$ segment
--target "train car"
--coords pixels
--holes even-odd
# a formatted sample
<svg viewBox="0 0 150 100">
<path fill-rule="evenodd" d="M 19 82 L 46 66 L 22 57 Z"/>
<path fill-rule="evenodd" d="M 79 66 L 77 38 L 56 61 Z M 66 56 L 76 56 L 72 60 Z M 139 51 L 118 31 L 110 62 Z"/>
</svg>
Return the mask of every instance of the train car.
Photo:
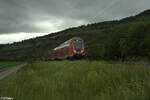
<svg viewBox="0 0 150 100">
<path fill-rule="evenodd" d="M 61 44 L 57 47 L 55 48 L 46 55 L 46 60 L 50 60 L 61 59 L 67 59 L 71 58 L 69 59 L 76 58 L 81 58 L 85 56 L 85 45 L 84 40 L 79 37 L 74 37 L 65 42 Z"/>
</svg>

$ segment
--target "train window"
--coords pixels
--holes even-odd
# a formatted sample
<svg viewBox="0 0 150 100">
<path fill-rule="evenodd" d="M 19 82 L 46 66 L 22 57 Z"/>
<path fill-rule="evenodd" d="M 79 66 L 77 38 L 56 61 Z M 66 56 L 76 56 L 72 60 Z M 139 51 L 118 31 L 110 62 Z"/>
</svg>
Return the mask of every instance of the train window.
<svg viewBox="0 0 150 100">
<path fill-rule="evenodd" d="M 77 51 L 81 51 L 83 47 L 82 46 L 82 40 L 75 40 L 73 41 L 74 49 Z"/>
<path fill-rule="evenodd" d="M 73 43 L 81 43 L 81 40 L 74 40 Z"/>
</svg>

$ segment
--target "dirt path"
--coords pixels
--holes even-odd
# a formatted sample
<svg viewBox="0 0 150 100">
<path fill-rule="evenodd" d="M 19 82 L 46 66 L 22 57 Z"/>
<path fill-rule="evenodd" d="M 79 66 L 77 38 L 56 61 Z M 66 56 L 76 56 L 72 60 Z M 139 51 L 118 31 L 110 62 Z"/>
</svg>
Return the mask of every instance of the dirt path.
<svg viewBox="0 0 150 100">
<path fill-rule="evenodd" d="M 12 73 L 18 70 L 28 64 L 26 62 L 25 64 L 19 65 L 15 67 L 14 67 L 2 72 L 0 72 L 0 80 Z"/>
</svg>

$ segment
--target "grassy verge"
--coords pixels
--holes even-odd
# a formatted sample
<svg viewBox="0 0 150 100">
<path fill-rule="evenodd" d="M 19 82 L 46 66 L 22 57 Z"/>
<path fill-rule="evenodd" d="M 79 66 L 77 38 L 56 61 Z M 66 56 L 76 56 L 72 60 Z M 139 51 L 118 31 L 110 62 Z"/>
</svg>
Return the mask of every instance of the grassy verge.
<svg viewBox="0 0 150 100">
<path fill-rule="evenodd" d="M 32 67 L 27 66 L 15 73 L 0 82 L 0 96 L 7 97 L 12 97 L 16 100 L 150 100 L 150 71 L 149 65 L 141 63 L 135 64 L 131 64 L 127 63 L 126 64 L 118 63 L 110 63 L 102 61 L 95 61 L 91 62 L 87 61 L 61 61 L 57 62 L 53 61 L 54 62 L 38 62 L 34 63 Z"/>
<path fill-rule="evenodd" d="M 22 64 L 24 62 L 0 62 L 0 72 L 4 71 L 12 67 Z"/>
</svg>

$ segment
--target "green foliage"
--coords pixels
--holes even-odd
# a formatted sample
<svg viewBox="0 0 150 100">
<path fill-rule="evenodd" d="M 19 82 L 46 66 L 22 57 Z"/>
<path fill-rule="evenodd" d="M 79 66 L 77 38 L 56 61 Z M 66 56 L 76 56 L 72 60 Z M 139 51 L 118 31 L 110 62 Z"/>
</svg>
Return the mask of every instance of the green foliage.
<svg viewBox="0 0 150 100">
<path fill-rule="evenodd" d="M 0 72 L 4 71 L 12 67 L 14 67 L 23 63 L 24 62 L 10 62 L 6 61 L 8 62 L 0 62 Z"/>
<path fill-rule="evenodd" d="M 149 35 L 150 29 L 149 31 L 149 26 L 150 24 L 148 23 L 146 24 L 141 23 L 137 24 L 133 24 L 131 28 L 129 30 L 129 35 L 128 33 L 126 44 L 128 45 L 127 48 L 127 52 L 128 56 L 139 56 L 143 57 L 147 56 L 150 49 L 150 46 L 149 48 L 148 43 L 150 43 L 150 37 L 148 37 Z"/>
<path fill-rule="evenodd" d="M 35 67 L 33 65 L 33 64 L 35 60 L 34 59 L 29 57 L 27 60 L 28 66 L 31 68 Z"/>
<path fill-rule="evenodd" d="M 150 95 L 150 77 L 149 79 L 150 74 L 150 70 L 149 65 L 142 63 L 125 63 L 127 64 L 113 62 L 113 64 L 103 61 L 69 61 L 65 60 L 67 61 L 63 61 L 55 62 L 57 61 L 49 62 L 43 62 L 33 63 L 34 66 L 36 66 L 34 70 L 29 68 L 27 70 L 23 70 L 28 67 L 25 67 L 17 72 L 12 74 L 12 75 L 1 81 L 0 82 L 0 97 L 3 96 L 8 95 L 16 100 L 72 100 L 149 100 L 150 98 L 149 93 Z"/>
<path fill-rule="evenodd" d="M 121 55 L 122 60 L 124 60 L 128 53 L 128 50 L 126 42 L 126 38 L 120 38 L 120 41 L 119 42 Z"/>
<path fill-rule="evenodd" d="M 112 30 L 107 39 L 106 39 L 107 41 L 105 43 L 105 54 L 107 57 L 107 59 L 113 60 L 120 59 L 125 60 L 129 60 L 129 59 L 134 61 L 134 59 L 138 60 L 139 58 L 141 59 L 147 57 L 150 50 L 150 45 L 149 47 L 150 41 L 150 31 L 149 27 L 150 23 L 145 23 L 141 22 L 141 23 L 128 24 L 131 26 L 128 28 L 127 29 L 129 30 L 125 30 L 119 26 L 118 28 L 122 29 L 121 30 L 121 31 L 118 31 L 117 28 L 112 29 Z M 121 32 L 122 30 L 124 32 Z"/>
<path fill-rule="evenodd" d="M 150 59 L 150 53 L 149 51 L 148 55 L 149 61 Z"/>
<path fill-rule="evenodd" d="M 93 45 L 87 48 L 91 48 L 87 50 L 89 51 L 86 51 L 89 53 L 87 54 L 89 59 L 92 60 L 99 60 L 104 58 L 105 51 L 103 45 Z"/>
</svg>

